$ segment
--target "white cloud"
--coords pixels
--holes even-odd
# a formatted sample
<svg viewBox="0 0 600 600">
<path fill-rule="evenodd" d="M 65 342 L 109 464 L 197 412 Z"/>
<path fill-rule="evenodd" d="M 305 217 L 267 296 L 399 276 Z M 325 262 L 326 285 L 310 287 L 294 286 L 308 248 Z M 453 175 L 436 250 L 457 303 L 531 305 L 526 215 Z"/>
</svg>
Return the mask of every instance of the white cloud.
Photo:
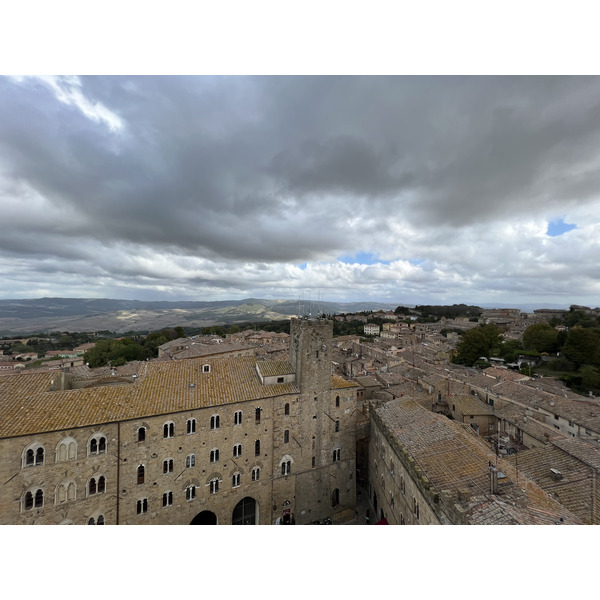
<svg viewBox="0 0 600 600">
<path fill-rule="evenodd" d="M 600 198 L 596 196 L 600 150 L 598 86 L 596 79 L 394 78 L 361 78 L 115 78 L 44 77 L 0 79 L 0 194 L 4 225 L 0 235 L 0 297 L 66 296 L 221 299 L 260 296 L 295 298 L 312 290 L 332 299 L 380 298 L 394 302 L 485 302 L 594 303 L 599 285 Z M 559 218 L 578 227 L 558 237 L 546 236 L 549 221 Z M 368 265 L 339 262 L 340 257 L 371 255 L 383 262 Z"/>
</svg>

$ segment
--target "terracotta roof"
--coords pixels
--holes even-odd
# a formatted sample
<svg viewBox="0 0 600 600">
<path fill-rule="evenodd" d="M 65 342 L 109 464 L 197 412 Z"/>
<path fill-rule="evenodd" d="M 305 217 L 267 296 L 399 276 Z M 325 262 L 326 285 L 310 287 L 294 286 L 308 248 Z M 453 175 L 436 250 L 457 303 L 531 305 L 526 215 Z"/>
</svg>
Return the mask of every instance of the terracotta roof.
<svg viewBox="0 0 600 600">
<path fill-rule="evenodd" d="M 8 376 L 0 378 L 0 437 L 10 437 L 48 431 L 59 430 L 144 417 L 250 400 L 299 393 L 297 384 L 279 384 L 263 386 L 256 371 L 254 357 L 239 357 L 163 362 L 149 362 L 144 365 L 135 383 L 121 385 L 61 391 L 49 391 L 52 380 L 57 373 L 39 373 Z M 202 364 L 211 364 L 210 373 L 202 373 Z M 346 387 L 354 383 L 343 386 L 338 384 L 333 387 Z"/>
<path fill-rule="evenodd" d="M 357 383 L 353 381 L 348 381 L 338 376 L 334 375 L 331 379 L 331 389 L 342 389 L 346 388 L 359 387 Z"/>
<path fill-rule="evenodd" d="M 500 470 L 506 473 L 511 466 L 501 458 L 497 459 L 494 452 L 465 424 L 450 420 L 445 417 L 428 411 L 411 400 L 397 400 L 384 404 L 376 410 L 376 414 L 391 428 L 401 445 L 406 448 L 434 488 L 440 493 L 445 489 L 458 496 L 460 490 L 469 490 L 470 496 L 466 520 L 472 524 L 505 524 L 518 523 L 525 524 L 554 523 L 562 518 L 565 523 L 577 523 L 578 519 L 544 492 L 540 487 L 529 480 L 526 493 L 508 477 L 502 485 L 503 490 L 501 496 L 490 494 L 489 465 L 497 463 Z"/>
<path fill-rule="evenodd" d="M 284 375 L 295 373 L 294 369 L 290 363 L 286 361 L 261 361 L 257 363 L 257 365 L 260 372 L 263 377 L 283 376 Z"/>
<path fill-rule="evenodd" d="M 469 395 L 461 395 L 459 396 L 452 396 L 447 398 L 447 402 L 450 404 L 454 404 L 463 415 L 493 415 L 494 411 L 493 407 L 483 402 L 476 397 Z"/>
<path fill-rule="evenodd" d="M 598 506 L 600 502 L 600 488 L 594 489 L 594 469 L 597 477 L 598 467 L 594 468 L 583 462 L 567 451 L 560 449 L 554 443 L 523 451 L 508 458 L 513 465 L 518 466 L 519 471 L 525 473 L 562 504 L 581 519 L 585 523 L 598 523 L 599 511 L 594 518 L 592 512 L 594 505 Z M 596 448 L 589 448 L 596 453 L 596 462 L 600 466 L 600 451 Z M 553 477 L 551 469 L 559 471 L 560 479 Z"/>
</svg>

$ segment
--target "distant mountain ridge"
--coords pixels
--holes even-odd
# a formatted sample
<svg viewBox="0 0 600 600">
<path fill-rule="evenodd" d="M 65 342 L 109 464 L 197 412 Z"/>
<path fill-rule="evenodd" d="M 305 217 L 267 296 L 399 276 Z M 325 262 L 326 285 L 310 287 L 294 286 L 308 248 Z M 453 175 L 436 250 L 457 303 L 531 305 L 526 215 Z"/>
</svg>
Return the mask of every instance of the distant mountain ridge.
<svg viewBox="0 0 600 600">
<path fill-rule="evenodd" d="M 294 315 L 348 313 L 375 310 L 394 310 L 398 304 L 374 302 L 359 302 L 347 303 L 288 300 L 270 300 L 250 298 L 241 300 L 207 301 L 148 301 L 93 298 L 42 298 L 38 299 L 0 299 L 0 335 L 4 336 L 47 331 L 113 331 L 119 333 L 132 330 L 139 331 L 152 331 L 168 327 L 182 326 L 195 327 L 284 319 Z"/>
</svg>

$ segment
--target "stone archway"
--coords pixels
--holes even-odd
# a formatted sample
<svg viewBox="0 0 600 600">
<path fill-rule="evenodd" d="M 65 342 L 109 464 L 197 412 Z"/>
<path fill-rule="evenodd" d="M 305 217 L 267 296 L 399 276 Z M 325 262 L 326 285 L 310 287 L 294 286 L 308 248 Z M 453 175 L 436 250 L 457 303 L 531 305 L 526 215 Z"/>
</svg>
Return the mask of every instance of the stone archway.
<svg viewBox="0 0 600 600">
<path fill-rule="evenodd" d="M 193 525 L 217 525 L 217 519 L 216 514 L 210 511 L 206 510 L 196 515 L 190 524 Z"/>
<path fill-rule="evenodd" d="M 232 514 L 232 525 L 254 525 L 258 523 L 258 504 L 254 498 L 250 497 L 244 497 L 235 507 Z"/>
</svg>

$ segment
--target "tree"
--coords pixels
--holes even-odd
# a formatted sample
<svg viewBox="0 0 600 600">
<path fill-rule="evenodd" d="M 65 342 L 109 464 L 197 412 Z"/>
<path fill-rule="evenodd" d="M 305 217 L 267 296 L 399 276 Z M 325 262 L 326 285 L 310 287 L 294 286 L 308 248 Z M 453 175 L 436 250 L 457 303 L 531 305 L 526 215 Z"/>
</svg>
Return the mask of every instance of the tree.
<svg viewBox="0 0 600 600">
<path fill-rule="evenodd" d="M 500 329 L 495 325 L 489 324 L 474 328 L 465 332 L 457 345 L 456 350 L 457 353 L 454 362 L 471 366 L 481 357 L 489 357 L 493 349 L 499 346 L 501 341 Z"/>
<path fill-rule="evenodd" d="M 582 365 L 587 364 L 596 365 L 600 364 L 600 337 L 591 330 L 580 327 L 576 327 L 569 330 L 565 344 L 562 351 L 567 358 L 575 363 L 578 368 Z"/>
<path fill-rule="evenodd" d="M 526 349 L 540 352 L 556 353 L 558 348 L 558 331 L 546 323 L 537 323 L 528 327 L 523 334 L 523 344 Z"/>
<path fill-rule="evenodd" d="M 581 384 L 584 391 L 597 391 L 600 387 L 600 374 L 596 368 L 591 365 L 584 365 L 580 370 L 581 380 Z"/>
</svg>

